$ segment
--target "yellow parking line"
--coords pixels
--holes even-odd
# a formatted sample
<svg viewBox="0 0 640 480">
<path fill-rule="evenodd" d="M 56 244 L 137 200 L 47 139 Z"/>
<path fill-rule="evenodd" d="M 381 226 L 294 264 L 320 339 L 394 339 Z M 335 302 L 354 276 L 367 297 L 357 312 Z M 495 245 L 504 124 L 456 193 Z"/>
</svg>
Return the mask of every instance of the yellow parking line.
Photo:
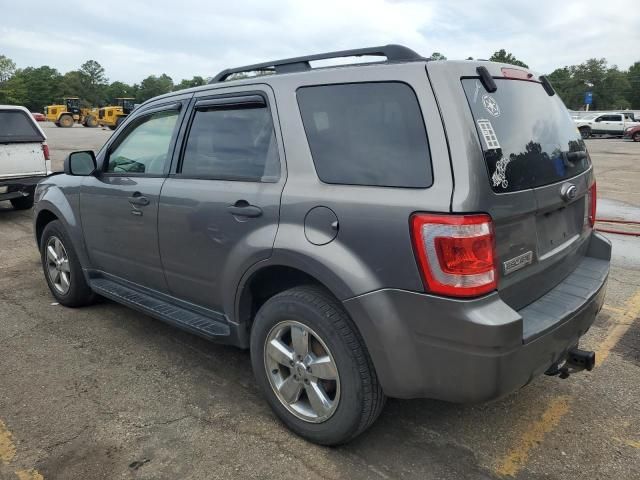
<svg viewBox="0 0 640 480">
<path fill-rule="evenodd" d="M 37 470 L 31 469 L 29 470 L 20 470 L 15 472 L 19 480 L 44 480 L 44 478 Z"/>
<path fill-rule="evenodd" d="M 501 476 L 513 476 L 526 464 L 531 450 L 543 440 L 545 435 L 556 427 L 562 418 L 569 410 L 570 396 L 563 396 L 552 399 L 549 405 L 543 413 L 541 418 L 532 423 L 521 436 L 514 448 L 509 451 L 497 464 L 494 471 Z M 609 306 L 604 307 L 617 314 L 614 318 L 603 341 L 596 352 L 596 366 L 600 366 L 640 314 L 640 289 L 626 302 L 626 309 L 621 309 Z M 635 448 L 640 448 L 640 442 L 624 440 L 626 444 Z"/>
<path fill-rule="evenodd" d="M 15 446 L 13 442 L 11 432 L 7 428 L 3 421 L 0 419 L 0 463 L 7 464 L 12 461 L 16 454 L 16 450 Z"/>
<path fill-rule="evenodd" d="M 627 309 L 619 314 L 612 323 L 605 338 L 596 352 L 596 366 L 600 366 L 606 359 L 619 341 L 629 329 L 635 320 L 640 314 L 640 290 L 634 296 L 627 301 Z"/>
<path fill-rule="evenodd" d="M 569 410 L 569 396 L 561 396 L 552 400 L 547 408 L 539 419 L 529 426 L 520 438 L 513 449 L 500 461 L 495 469 L 496 473 L 501 476 L 514 476 L 525 464 L 528 459 L 531 449 L 541 442 L 546 434 L 552 430 L 557 426 L 561 419 Z"/>
<path fill-rule="evenodd" d="M 628 439 L 614 438 L 617 440 L 631 447 L 636 449 L 640 449 L 640 441 L 636 441 Z"/>
<path fill-rule="evenodd" d="M 619 314 L 623 314 L 625 311 L 626 310 L 616 307 L 607 304 L 603 304 L 603 309 L 609 311 Z"/>
<path fill-rule="evenodd" d="M 6 425 L 0 418 L 0 464 L 8 465 L 16 457 L 16 448 L 12 439 L 12 435 L 6 426 Z M 17 470 L 15 473 L 19 480 L 44 480 L 44 478 L 36 469 L 31 469 L 29 470 Z"/>
</svg>

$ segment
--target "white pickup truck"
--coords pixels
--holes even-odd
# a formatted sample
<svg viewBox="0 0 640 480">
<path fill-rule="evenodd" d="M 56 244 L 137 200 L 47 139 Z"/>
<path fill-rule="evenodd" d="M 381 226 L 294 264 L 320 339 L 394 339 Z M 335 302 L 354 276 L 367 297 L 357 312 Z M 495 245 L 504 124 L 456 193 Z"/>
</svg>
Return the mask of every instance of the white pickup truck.
<svg viewBox="0 0 640 480">
<path fill-rule="evenodd" d="M 51 166 L 48 147 L 46 143 L 46 136 L 41 128 L 37 124 L 28 110 L 24 107 L 0 105 L 0 201 L 9 200 L 15 209 L 27 209 L 32 207 L 35 187 L 40 180 L 51 173 Z"/>
<path fill-rule="evenodd" d="M 580 132 L 583 138 L 588 138 L 593 135 L 602 135 L 623 136 L 626 129 L 640 125 L 640 122 L 635 119 L 633 113 L 627 112 L 622 113 L 606 113 L 575 119 L 576 126 Z"/>
</svg>

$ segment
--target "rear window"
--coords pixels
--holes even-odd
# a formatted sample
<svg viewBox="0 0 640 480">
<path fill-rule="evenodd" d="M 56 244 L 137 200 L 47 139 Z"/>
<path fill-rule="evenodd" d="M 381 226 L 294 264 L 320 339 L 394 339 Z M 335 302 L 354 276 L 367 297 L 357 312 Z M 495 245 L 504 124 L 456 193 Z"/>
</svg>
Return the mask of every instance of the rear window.
<svg viewBox="0 0 640 480">
<path fill-rule="evenodd" d="M 364 83 L 303 87 L 298 90 L 297 96 L 306 134 L 318 176 L 324 183 L 358 185 L 423 188 L 432 185 L 432 174 L 428 143 L 424 123 L 415 93 L 408 85 L 396 82 L 381 83 Z"/>
<path fill-rule="evenodd" d="M 557 95 L 549 96 L 540 84 L 535 82 L 501 79 L 496 79 L 497 90 L 492 93 L 487 92 L 478 79 L 463 79 L 462 84 L 474 118 L 476 127 L 483 150 L 492 188 L 497 192 L 510 192 L 542 186 L 567 179 L 584 172 L 589 166 L 585 145 L 565 106 Z M 570 152 L 585 152 L 577 154 L 566 155 Z"/>
<path fill-rule="evenodd" d="M 34 123 L 29 114 L 21 110 L 0 110 L 0 143 L 27 142 L 43 142 L 44 138 Z"/>
</svg>

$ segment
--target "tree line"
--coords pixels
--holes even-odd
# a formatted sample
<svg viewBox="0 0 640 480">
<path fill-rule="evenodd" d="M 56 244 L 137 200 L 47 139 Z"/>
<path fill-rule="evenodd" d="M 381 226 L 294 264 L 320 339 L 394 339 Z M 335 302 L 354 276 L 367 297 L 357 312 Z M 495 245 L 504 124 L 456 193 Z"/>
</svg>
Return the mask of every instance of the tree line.
<svg viewBox="0 0 640 480">
<path fill-rule="evenodd" d="M 128 97 L 134 98 L 138 104 L 156 96 L 173 91 L 205 84 L 207 80 L 200 76 L 195 76 L 191 79 L 185 79 L 175 85 L 170 75 L 165 74 L 148 76 L 139 83 L 131 85 L 119 81 L 109 82 L 104 69 L 96 60 L 89 60 L 83 63 L 78 70 L 73 70 L 63 74 L 51 66 L 29 67 L 17 69 L 15 63 L 4 55 L 0 55 L 0 104 L 12 104 L 25 106 L 32 111 L 42 111 L 44 106 L 57 103 L 64 97 L 80 97 L 82 106 L 100 106 L 112 104 L 115 98 Z"/>
<path fill-rule="evenodd" d="M 137 104 L 164 93 L 205 84 L 209 80 L 201 76 L 195 76 L 191 79 L 184 79 L 175 84 L 172 78 L 166 74 L 148 76 L 139 83 L 131 85 L 119 81 L 109 82 L 103 67 L 96 60 L 88 60 L 77 69 L 63 74 L 49 66 L 18 68 L 10 58 L 0 54 L 0 104 L 10 104 L 23 105 L 32 111 L 42 111 L 44 106 L 55 103 L 68 96 L 78 96 L 84 106 L 99 106 L 111 104 L 116 97 L 133 97 Z M 596 110 L 625 109 L 640 109 L 640 61 L 636 62 L 627 70 L 621 70 L 615 65 L 609 65 L 606 59 L 592 58 L 581 64 L 559 68 L 548 74 L 548 78 L 569 109 L 584 109 L 584 94 L 589 91 L 593 93 L 593 103 L 590 108 Z M 506 63 L 528 68 L 527 64 L 502 49 L 493 54 L 488 60 Z M 429 58 L 433 60 L 447 60 L 443 54 L 435 51 Z"/>
</svg>

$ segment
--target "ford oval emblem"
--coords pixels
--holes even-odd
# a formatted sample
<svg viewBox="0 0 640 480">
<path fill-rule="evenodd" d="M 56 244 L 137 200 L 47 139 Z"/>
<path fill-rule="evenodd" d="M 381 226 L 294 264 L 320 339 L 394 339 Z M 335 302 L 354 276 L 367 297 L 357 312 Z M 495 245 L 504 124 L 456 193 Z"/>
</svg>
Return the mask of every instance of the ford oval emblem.
<svg viewBox="0 0 640 480">
<path fill-rule="evenodd" d="M 577 187 L 573 184 L 569 183 L 565 183 L 561 188 L 561 195 L 563 199 L 567 202 L 571 201 L 575 199 L 577 195 Z"/>
</svg>

